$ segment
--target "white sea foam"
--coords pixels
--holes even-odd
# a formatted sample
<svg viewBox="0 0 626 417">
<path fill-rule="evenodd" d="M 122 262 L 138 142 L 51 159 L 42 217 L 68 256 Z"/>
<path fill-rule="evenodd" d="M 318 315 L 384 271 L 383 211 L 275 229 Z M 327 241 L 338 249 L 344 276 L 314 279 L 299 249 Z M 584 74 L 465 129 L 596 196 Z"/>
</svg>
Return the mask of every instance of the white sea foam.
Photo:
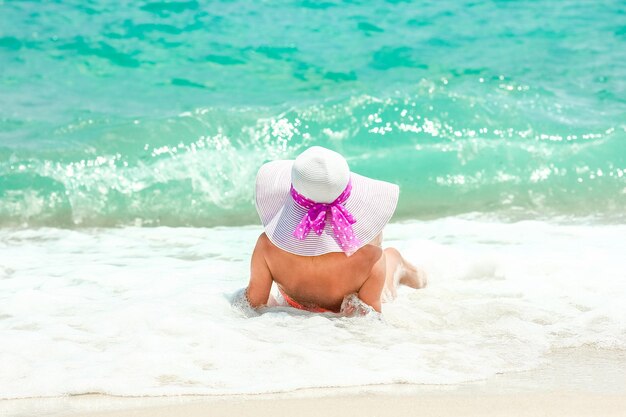
<svg viewBox="0 0 626 417">
<path fill-rule="evenodd" d="M 325 314 L 312 314 L 285 307 L 267 308 L 255 316 L 233 306 L 233 295 L 247 284 L 249 255 L 260 228 L 182 228 L 54 229 L 0 230 L 0 399 L 93 392 L 127 395 L 257 393 L 301 388 L 406 382 L 444 384 L 487 378 L 494 374 L 537 367 L 550 349 L 585 345 L 626 350 L 626 267 L 623 259 L 626 225 L 562 225 L 539 222 L 503 223 L 481 219 L 444 218 L 439 220 L 388 225 L 385 244 L 397 246 L 407 257 L 430 272 L 429 286 L 421 291 L 403 288 L 395 302 L 383 305 L 383 319 L 372 316 L 350 318 Z"/>
</svg>

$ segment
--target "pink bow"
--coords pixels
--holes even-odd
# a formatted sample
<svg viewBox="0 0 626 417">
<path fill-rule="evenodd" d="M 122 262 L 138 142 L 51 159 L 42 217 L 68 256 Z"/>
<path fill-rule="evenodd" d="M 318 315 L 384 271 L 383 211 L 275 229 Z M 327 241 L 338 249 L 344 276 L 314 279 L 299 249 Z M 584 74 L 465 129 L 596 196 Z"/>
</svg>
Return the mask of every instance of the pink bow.
<svg viewBox="0 0 626 417">
<path fill-rule="evenodd" d="M 311 229 L 320 237 L 325 227 L 326 218 L 330 211 L 331 219 L 331 225 L 334 235 L 342 250 L 346 253 L 352 253 L 359 247 L 360 242 L 355 235 L 351 225 L 357 222 L 352 215 L 343 205 L 350 195 L 352 187 L 350 181 L 344 191 L 332 202 L 327 204 L 315 202 L 297 192 L 292 185 L 290 191 L 295 202 L 299 205 L 308 210 L 294 231 L 293 235 L 298 239 L 303 240 L 307 237 Z"/>
</svg>

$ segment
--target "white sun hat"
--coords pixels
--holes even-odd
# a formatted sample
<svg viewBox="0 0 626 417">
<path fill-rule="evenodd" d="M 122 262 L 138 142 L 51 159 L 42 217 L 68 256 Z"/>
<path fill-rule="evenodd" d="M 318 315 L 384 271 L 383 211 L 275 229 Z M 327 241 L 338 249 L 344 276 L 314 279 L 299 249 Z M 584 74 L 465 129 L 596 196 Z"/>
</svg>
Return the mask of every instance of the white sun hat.
<svg viewBox="0 0 626 417">
<path fill-rule="evenodd" d="M 373 179 L 351 172 L 345 159 L 338 153 L 322 147 L 314 146 L 304 151 L 294 160 L 278 160 L 264 164 L 259 170 L 256 180 L 256 207 L 267 236 L 275 246 L 290 253 L 303 256 L 316 256 L 334 252 L 344 252 L 349 255 L 370 242 L 380 233 L 395 211 L 399 195 L 399 187 L 394 184 Z"/>
</svg>

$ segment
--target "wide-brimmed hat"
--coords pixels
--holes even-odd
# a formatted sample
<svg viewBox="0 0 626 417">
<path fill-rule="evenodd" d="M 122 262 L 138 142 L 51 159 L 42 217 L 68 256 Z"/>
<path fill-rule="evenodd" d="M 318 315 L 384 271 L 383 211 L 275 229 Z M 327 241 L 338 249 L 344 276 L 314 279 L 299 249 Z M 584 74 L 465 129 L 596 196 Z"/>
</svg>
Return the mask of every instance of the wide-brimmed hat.
<svg viewBox="0 0 626 417">
<path fill-rule="evenodd" d="M 332 252 L 344 252 L 349 255 L 370 242 L 380 233 L 395 211 L 399 194 L 399 187 L 394 184 L 373 179 L 351 172 L 345 159 L 338 153 L 322 147 L 316 146 L 307 149 L 294 160 L 279 160 L 266 163 L 260 168 L 256 180 L 256 207 L 267 236 L 273 244 L 285 251 L 302 256 L 317 256 Z"/>
</svg>

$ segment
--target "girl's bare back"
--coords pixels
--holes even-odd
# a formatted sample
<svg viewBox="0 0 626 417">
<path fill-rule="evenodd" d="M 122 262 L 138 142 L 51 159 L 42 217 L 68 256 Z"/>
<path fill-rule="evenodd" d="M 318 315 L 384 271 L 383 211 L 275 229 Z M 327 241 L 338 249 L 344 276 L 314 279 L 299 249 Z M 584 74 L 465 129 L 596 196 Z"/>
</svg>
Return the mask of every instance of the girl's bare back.
<svg viewBox="0 0 626 417">
<path fill-rule="evenodd" d="M 305 307 L 318 307 L 328 310 L 338 312 L 345 297 L 350 294 L 356 293 L 361 300 L 380 312 L 382 293 L 391 291 L 395 296 L 395 287 L 401 282 L 416 288 L 425 286 L 425 278 L 421 280 L 418 271 L 394 252 L 390 254 L 390 249 L 384 250 L 380 247 L 381 239 L 380 235 L 374 242 L 364 246 L 349 257 L 342 253 L 331 253 L 319 256 L 300 256 L 284 251 L 273 245 L 266 235 L 262 234 L 258 240 L 252 257 L 251 268 L 251 278 L 247 294 L 250 303 L 255 307 L 267 304 L 272 282 L 275 282 L 284 293 Z"/>
</svg>

